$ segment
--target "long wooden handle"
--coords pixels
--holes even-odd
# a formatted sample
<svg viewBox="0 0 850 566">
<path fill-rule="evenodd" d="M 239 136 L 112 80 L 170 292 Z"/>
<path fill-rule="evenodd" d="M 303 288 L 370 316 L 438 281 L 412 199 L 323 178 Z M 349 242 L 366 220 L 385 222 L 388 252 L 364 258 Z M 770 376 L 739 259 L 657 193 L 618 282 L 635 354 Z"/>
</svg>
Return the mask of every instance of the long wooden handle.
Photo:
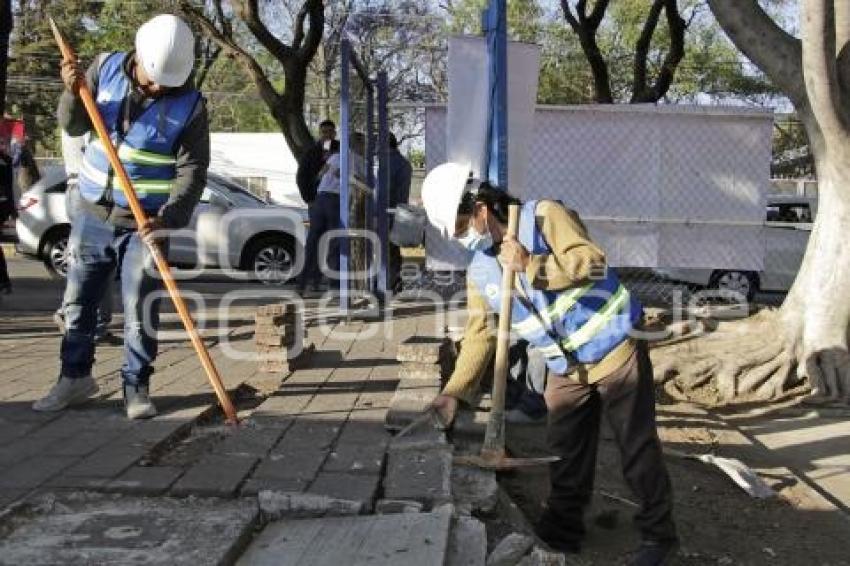
<svg viewBox="0 0 850 566">
<path fill-rule="evenodd" d="M 512 303 L 515 275 L 514 271 L 508 266 L 503 266 L 501 286 L 500 305 L 496 353 L 494 363 L 494 370 L 490 413 L 481 454 L 483 458 L 490 460 L 505 458 L 504 415 L 506 385 L 509 363 L 510 332 L 512 313 Z M 507 235 L 516 239 L 518 227 L 519 205 L 510 205 Z"/>
<path fill-rule="evenodd" d="M 150 243 L 149 248 L 161 276 L 194 348 L 219 401 L 229 423 L 235 424 L 237 420 L 235 408 L 223 384 L 219 373 L 201 337 L 177 286 L 168 264 L 159 246 Z M 111 166 L 119 180 L 137 225 L 142 226 L 147 218 L 126 171 L 117 154 L 91 92 L 84 79 L 78 79 L 75 86 L 96 132 L 102 143 Z M 55 39 L 65 60 L 76 61 L 76 54 L 57 26 L 53 19 L 48 18 Z"/>
</svg>

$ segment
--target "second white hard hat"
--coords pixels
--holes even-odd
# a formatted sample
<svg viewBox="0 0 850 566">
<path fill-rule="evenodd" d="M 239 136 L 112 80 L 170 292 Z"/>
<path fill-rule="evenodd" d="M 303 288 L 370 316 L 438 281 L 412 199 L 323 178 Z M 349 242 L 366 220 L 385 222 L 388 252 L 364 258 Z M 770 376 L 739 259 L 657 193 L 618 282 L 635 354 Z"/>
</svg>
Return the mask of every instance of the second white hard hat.
<svg viewBox="0 0 850 566">
<path fill-rule="evenodd" d="M 435 167 L 426 177 L 423 182 L 421 196 L 430 223 L 445 237 L 453 237 L 458 208 L 468 182 L 470 173 L 470 166 L 449 162 Z"/>
<path fill-rule="evenodd" d="M 152 81 L 166 87 L 178 87 L 183 85 L 190 75 L 193 67 L 195 46 L 194 37 L 190 28 L 182 19 L 170 14 L 161 14 L 148 21 L 138 29 L 135 40 L 136 51 L 139 61 Z"/>
</svg>

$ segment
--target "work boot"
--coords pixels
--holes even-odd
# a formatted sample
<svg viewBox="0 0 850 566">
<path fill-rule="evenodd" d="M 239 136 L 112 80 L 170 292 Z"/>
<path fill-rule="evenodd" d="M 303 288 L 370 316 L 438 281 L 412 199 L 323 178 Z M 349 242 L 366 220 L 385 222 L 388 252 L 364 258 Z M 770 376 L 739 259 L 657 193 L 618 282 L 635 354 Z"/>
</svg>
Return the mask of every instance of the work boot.
<svg viewBox="0 0 850 566">
<path fill-rule="evenodd" d="M 127 418 L 133 420 L 151 418 L 157 415 L 157 411 L 149 396 L 149 389 L 147 385 L 134 385 L 124 384 L 124 399 Z"/>
<path fill-rule="evenodd" d="M 630 566 L 663 566 L 669 564 L 677 553 L 678 547 L 677 541 L 662 541 L 644 540 L 638 549 L 633 555 Z"/>
<path fill-rule="evenodd" d="M 51 412 L 60 411 L 70 406 L 77 405 L 85 402 L 99 390 L 98 386 L 94 379 L 90 376 L 72 379 L 67 377 L 61 376 L 57 382 L 47 394 L 32 405 L 33 410 L 41 412 Z"/>
</svg>

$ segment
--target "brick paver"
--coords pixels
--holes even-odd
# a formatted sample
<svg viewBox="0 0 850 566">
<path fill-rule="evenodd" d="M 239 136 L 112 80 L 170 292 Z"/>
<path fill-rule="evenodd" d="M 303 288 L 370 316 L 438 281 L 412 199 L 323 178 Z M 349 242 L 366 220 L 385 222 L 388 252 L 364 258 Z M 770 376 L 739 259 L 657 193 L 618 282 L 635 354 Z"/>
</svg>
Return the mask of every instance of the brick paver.
<svg viewBox="0 0 850 566">
<path fill-rule="evenodd" d="M 1 507 L 21 497 L 43 491 L 80 489 L 141 495 L 253 495 L 262 490 L 309 493 L 359 501 L 370 509 L 380 488 L 390 436 L 384 428 L 387 411 L 398 384 L 397 343 L 417 333 L 417 325 L 429 326 L 428 315 L 406 317 L 388 322 L 342 322 L 308 309 L 308 316 L 314 319 L 307 329 L 307 341 L 316 347 L 305 366 L 290 373 L 261 374 L 256 361 L 227 357 L 221 336 L 208 338 L 211 353 L 228 390 L 253 383 L 266 397 L 239 412 L 244 425 L 233 429 L 208 420 L 216 400 L 191 346 L 173 335 L 162 342 L 150 388 L 161 415 L 149 421 L 130 422 L 123 418 L 119 371 L 123 355 L 120 345 L 99 347 L 93 373 L 101 388 L 96 400 L 62 413 L 44 414 L 32 412 L 29 405 L 51 387 L 58 373 L 59 338 L 47 316 L 26 320 L 27 328 L 41 328 L 43 333 L 20 338 L 14 334 L 14 320 L 0 317 L 0 502 Z M 235 316 L 228 334 L 233 351 L 253 353 L 253 316 Z"/>
</svg>

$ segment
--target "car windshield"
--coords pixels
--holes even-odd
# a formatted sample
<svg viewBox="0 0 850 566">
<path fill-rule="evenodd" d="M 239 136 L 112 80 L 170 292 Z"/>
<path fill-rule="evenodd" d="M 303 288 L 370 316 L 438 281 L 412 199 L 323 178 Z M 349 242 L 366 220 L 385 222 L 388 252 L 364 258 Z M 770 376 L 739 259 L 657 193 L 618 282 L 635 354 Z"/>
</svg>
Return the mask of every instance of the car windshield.
<svg viewBox="0 0 850 566">
<path fill-rule="evenodd" d="M 267 203 L 232 181 L 218 175 L 214 176 L 210 175 L 210 179 L 214 182 L 216 186 L 225 189 L 226 195 L 231 201 L 238 206 L 254 206 L 258 204 L 267 204 Z"/>
</svg>

